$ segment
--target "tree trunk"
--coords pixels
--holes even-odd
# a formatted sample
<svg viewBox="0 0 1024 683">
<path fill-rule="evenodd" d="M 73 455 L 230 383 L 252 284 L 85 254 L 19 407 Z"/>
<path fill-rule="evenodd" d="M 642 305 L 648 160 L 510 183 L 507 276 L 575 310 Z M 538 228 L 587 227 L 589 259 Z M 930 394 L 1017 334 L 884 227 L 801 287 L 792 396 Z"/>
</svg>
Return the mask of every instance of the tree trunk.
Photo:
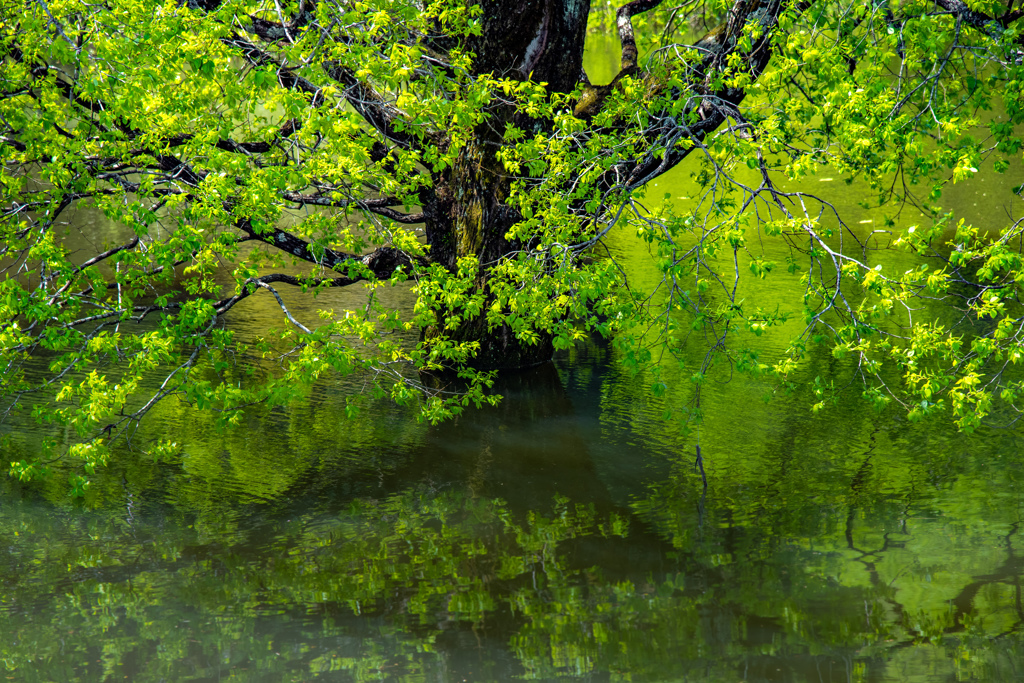
<svg viewBox="0 0 1024 683">
<path fill-rule="evenodd" d="M 530 131 L 545 123 L 529 119 L 506 104 L 492 106 L 488 120 L 476 128 L 475 138 L 461 150 L 455 164 L 433 176 L 433 191 L 425 211 L 426 233 L 432 259 L 453 271 L 460 257 L 477 256 L 480 264 L 476 287 L 486 289 L 490 267 L 519 250 L 522 245 L 505 239 L 509 229 L 521 219 L 519 212 L 507 204 L 512 183 L 496 154 L 502 147 L 505 128 L 511 124 Z M 546 82 L 550 92 L 570 92 L 580 79 L 589 0 L 524 0 L 517 2 L 486 0 L 482 4 L 482 33 L 471 40 L 470 49 L 476 56 L 473 67 L 477 74 L 489 73 L 499 77 Z M 538 344 L 522 344 L 507 326 L 489 330 L 483 314 L 466 321 L 448 335 L 459 341 L 480 341 L 480 350 L 472 364 L 479 369 L 515 369 L 535 366 L 550 359 L 553 351 L 550 337 L 542 337 Z M 436 335 L 438 330 L 426 329 L 424 336 Z"/>
</svg>

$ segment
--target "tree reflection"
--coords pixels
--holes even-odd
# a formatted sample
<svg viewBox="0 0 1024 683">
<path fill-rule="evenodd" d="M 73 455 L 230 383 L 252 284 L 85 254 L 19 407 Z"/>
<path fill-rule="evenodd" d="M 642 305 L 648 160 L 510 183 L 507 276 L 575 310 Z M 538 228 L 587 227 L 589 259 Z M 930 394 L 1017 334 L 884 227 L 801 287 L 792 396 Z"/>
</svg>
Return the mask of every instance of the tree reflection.
<svg viewBox="0 0 1024 683">
<path fill-rule="evenodd" d="M 995 434 L 968 452 L 959 442 L 853 411 L 823 419 L 797 414 L 737 431 L 735 411 L 708 412 L 707 429 L 719 434 L 706 501 L 679 434 L 655 417 L 661 409 L 635 401 L 635 378 L 618 375 L 599 346 L 557 369 L 549 366 L 506 379 L 501 406 L 468 412 L 456 423 L 428 429 L 389 406 L 351 423 L 337 418 L 344 408 L 326 388 L 295 412 L 254 414 L 248 430 L 219 435 L 190 412 L 163 415 L 186 446 L 168 462 L 125 458 L 96 482 L 86 506 L 66 507 L 51 488 L 24 489 L 7 482 L 0 522 L 0 655 L 9 674 L 23 680 L 206 680 L 230 675 L 239 680 L 380 679 L 500 680 L 512 677 L 659 680 L 831 681 L 956 678 L 1012 679 L 1021 659 L 1020 467 L 1015 434 Z M 742 385 L 736 383 L 732 404 L 744 402 Z"/>
</svg>

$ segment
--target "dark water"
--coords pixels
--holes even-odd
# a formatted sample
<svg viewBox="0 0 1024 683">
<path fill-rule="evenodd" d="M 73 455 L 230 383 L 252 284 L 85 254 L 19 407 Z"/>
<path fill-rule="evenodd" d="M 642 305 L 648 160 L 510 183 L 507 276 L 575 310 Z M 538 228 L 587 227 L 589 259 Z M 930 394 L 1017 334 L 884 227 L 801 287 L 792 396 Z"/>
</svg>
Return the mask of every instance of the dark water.
<svg viewBox="0 0 1024 683">
<path fill-rule="evenodd" d="M 894 412 L 875 413 L 849 392 L 836 405 L 813 415 L 806 389 L 764 400 L 765 386 L 724 369 L 709 380 L 700 435 L 710 482 L 705 493 L 693 468 L 695 436 L 662 415 L 688 399 L 688 384 L 677 380 L 664 398 L 651 397 L 649 377 L 629 375 L 608 343 L 592 339 L 540 369 L 502 379 L 503 404 L 433 427 L 417 422 L 410 410 L 372 401 L 347 420 L 345 399 L 361 389 L 360 379 L 328 379 L 290 410 L 256 410 L 239 429 L 219 432 L 212 417 L 169 402 L 159 407 L 136 443 L 170 433 L 181 447 L 160 460 L 128 452 L 95 477 L 84 500 L 68 501 L 65 470 L 39 485 L 0 482 L 0 675 L 18 681 L 558 680 L 701 681 L 902 681 L 1019 680 L 1024 674 L 1022 431 L 1014 428 L 960 435 L 940 423 L 911 424 Z M 640 281 L 650 261 L 641 244 L 622 235 L 611 246 Z M 240 329 L 265 327 L 276 309 L 253 298 L 232 320 Z M 842 365 L 822 349 L 794 379 L 803 384 Z M 751 297 L 784 301 L 796 285 L 784 280 L 761 283 Z M 657 188 L 686 202 L 686 169 Z M 338 292 L 316 302 L 324 306 L 357 305 L 358 293 Z M 16 434 L 12 448 L 30 448 L 35 434 Z M 779 341 L 765 338 L 758 349 L 768 356 Z M 300 317 L 314 314 L 297 300 L 289 306 Z M 978 197 L 964 196 L 961 209 L 968 214 Z"/>
</svg>

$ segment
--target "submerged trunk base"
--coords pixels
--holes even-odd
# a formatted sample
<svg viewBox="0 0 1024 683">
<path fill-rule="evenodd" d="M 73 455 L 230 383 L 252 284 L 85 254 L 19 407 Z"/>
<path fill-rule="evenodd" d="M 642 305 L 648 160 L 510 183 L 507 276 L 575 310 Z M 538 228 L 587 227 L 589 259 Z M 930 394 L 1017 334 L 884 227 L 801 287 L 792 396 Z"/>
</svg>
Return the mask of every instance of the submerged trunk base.
<svg viewBox="0 0 1024 683">
<path fill-rule="evenodd" d="M 494 333 L 480 339 L 480 350 L 470 365 L 479 370 L 518 370 L 536 367 L 551 360 L 554 352 L 551 336 L 544 336 L 534 344 L 526 344 L 517 339 L 506 326 Z"/>
<path fill-rule="evenodd" d="M 479 342 L 479 349 L 476 355 L 465 364 L 478 370 L 513 371 L 532 368 L 550 361 L 555 353 L 551 336 L 542 333 L 533 345 L 519 340 L 508 326 L 503 326 L 493 330 L 480 330 L 466 326 L 450 336 L 456 339 Z M 425 339 L 436 335 L 436 329 L 430 328 L 422 332 Z"/>
</svg>

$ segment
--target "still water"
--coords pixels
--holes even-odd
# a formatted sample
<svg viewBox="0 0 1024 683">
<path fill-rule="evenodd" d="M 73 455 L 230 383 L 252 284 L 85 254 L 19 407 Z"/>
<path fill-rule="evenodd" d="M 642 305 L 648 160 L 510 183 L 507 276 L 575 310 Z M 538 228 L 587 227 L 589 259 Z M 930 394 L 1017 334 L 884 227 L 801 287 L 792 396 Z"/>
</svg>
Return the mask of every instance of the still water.
<svg viewBox="0 0 1024 683">
<path fill-rule="evenodd" d="M 160 428 L 179 435 L 185 447 L 174 463 L 127 458 L 98 477 L 84 503 L 65 504 L 60 480 L 39 491 L 5 483 L 0 511 L 0 662 L 10 680 L 473 680 L 527 679 L 769 681 L 1017 680 L 1024 665 L 1021 594 L 1024 459 L 1018 433 L 995 430 L 967 438 L 854 406 L 813 417 L 799 401 L 761 403 L 737 382 L 720 387 L 704 429 L 711 486 L 703 495 L 688 442 L 663 422 L 635 379 L 620 374 L 608 348 L 592 342 L 550 366 L 506 380 L 502 405 L 432 429 L 383 404 L 354 422 L 339 421 L 343 393 L 327 384 L 291 412 L 254 414 L 249 425 L 225 434 L 177 407 L 162 410 Z"/>
<path fill-rule="evenodd" d="M 765 386 L 722 371 L 706 390 L 701 438 L 710 480 L 706 492 L 693 468 L 693 438 L 661 414 L 687 398 L 686 384 L 655 400 L 647 377 L 626 374 L 609 344 L 591 339 L 542 368 L 502 379 L 503 404 L 436 427 L 417 423 L 411 412 L 387 403 L 368 403 L 356 419 L 344 419 L 345 397 L 359 390 L 358 381 L 327 380 L 291 410 L 254 410 L 241 428 L 218 432 L 211 417 L 171 403 L 160 406 L 138 440 L 171 433 L 182 447 L 163 461 L 128 453 L 96 476 L 84 500 L 69 502 L 62 473 L 37 486 L 0 482 L 0 674 L 17 681 L 217 681 L 387 680 L 874 681 L 1019 680 L 1024 674 L 1024 608 L 1022 604 L 1024 477 L 1021 429 L 990 429 L 965 437 L 938 423 L 912 425 L 896 413 L 876 413 L 850 393 L 834 407 L 812 415 L 807 391 L 764 399 Z M 241 328 L 260 329 L 276 311 L 254 299 L 232 319 Z M 639 278 L 648 260 L 640 245 L 623 236 L 611 247 Z M 682 169 L 658 188 L 685 202 L 688 172 Z M 797 380 L 806 382 L 838 363 L 823 350 Z M 968 216 L 974 196 L 960 200 Z M 992 193 L 1011 180 L 993 179 Z M 770 299 L 783 290 L 751 293 Z"/>
</svg>

